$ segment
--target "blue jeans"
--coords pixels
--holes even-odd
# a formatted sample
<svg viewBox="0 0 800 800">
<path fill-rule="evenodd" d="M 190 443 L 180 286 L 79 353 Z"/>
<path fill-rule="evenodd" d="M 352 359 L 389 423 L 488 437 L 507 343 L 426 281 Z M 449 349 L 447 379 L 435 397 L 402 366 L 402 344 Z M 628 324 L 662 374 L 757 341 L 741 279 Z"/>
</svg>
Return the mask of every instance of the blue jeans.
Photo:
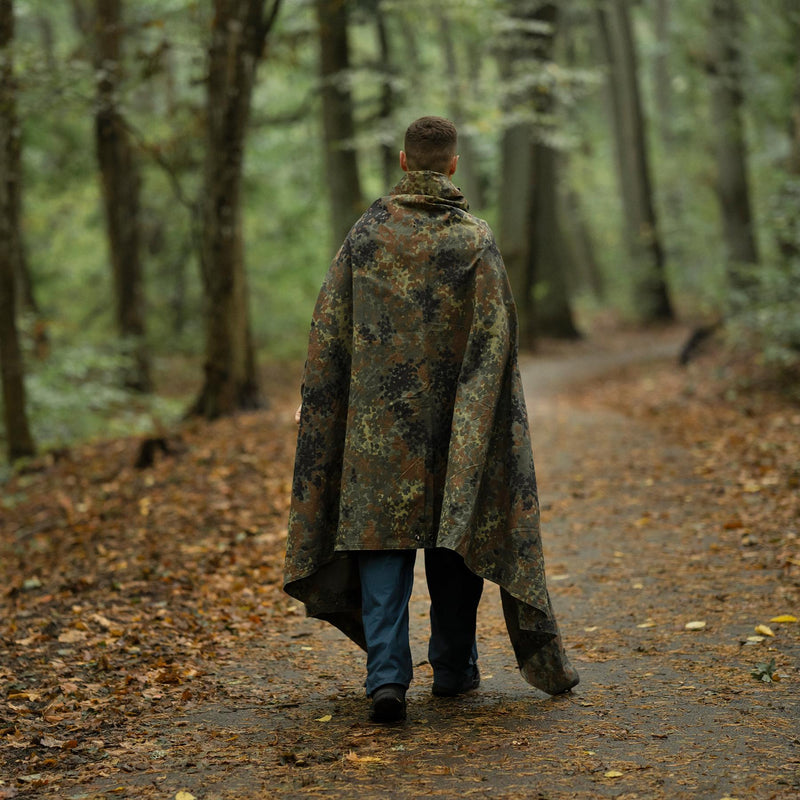
<svg viewBox="0 0 800 800">
<path fill-rule="evenodd" d="M 407 688 L 411 681 L 413 672 L 409 640 L 408 606 L 414 575 L 415 550 L 359 551 L 358 556 L 362 588 L 362 613 L 367 646 L 367 671 L 366 692 L 369 697 L 383 684 L 399 684 Z M 438 548 L 425 550 L 426 577 L 431 601 L 430 615 L 431 629 L 428 656 L 437 686 L 455 689 L 473 675 L 478 656 L 475 635 L 477 611 L 484 581 L 468 569 L 460 555 L 447 549 Z"/>
</svg>

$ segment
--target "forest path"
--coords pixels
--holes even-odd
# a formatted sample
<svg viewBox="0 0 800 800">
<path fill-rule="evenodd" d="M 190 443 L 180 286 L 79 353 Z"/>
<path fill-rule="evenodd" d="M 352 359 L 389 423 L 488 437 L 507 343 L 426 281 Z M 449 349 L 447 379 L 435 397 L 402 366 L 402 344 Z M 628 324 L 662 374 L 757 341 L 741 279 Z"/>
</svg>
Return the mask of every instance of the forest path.
<svg viewBox="0 0 800 800">
<path fill-rule="evenodd" d="M 716 478 L 704 471 L 702 455 L 595 401 L 592 394 L 619 365 L 673 359 L 686 332 L 671 329 L 657 334 L 626 334 L 601 346 L 590 343 L 555 347 L 523 360 L 523 378 L 531 417 L 543 514 L 543 535 L 550 591 L 568 651 L 582 678 L 571 694 L 553 699 L 530 688 L 518 674 L 504 626 L 497 589 L 487 583 L 479 614 L 479 652 L 483 680 L 479 692 L 452 701 L 432 698 L 426 657 L 427 597 L 419 569 L 411 606 L 415 678 L 410 690 L 408 721 L 397 727 L 367 723 L 363 654 L 329 626 L 309 618 L 277 589 L 259 634 L 205 654 L 205 692 L 160 710 L 156 700 L 145 713 L 120 722 L 118 747 L 94 769 L 22 797 L 91 799 L 125 797 L 224 800 L 270 797 L 368 799 L 441 797 L 554 800 L 608 798 L 690 800 L 787 800 L 800 796 L 800 703 L 797 626 L 772 624 L 776 637 L 745 645 L 757 625 L 789 611 L 791 596 L 773 571 L 743 556 L 738 531 L 725 532 L 711 513 Z M 751 677 L 753 667 L 774 658 L 785 680 L 767 685 Z"/>
</svg>

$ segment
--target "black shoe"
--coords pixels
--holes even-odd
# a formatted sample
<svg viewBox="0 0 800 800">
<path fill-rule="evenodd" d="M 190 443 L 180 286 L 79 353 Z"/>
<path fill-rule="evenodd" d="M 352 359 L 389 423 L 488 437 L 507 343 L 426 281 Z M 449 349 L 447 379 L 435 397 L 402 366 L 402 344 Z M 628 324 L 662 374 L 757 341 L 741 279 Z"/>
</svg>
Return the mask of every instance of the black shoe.
<svg viewBox="0 0 800 800">
<path fill-rule="evenodd" d="M 372 695 L 372 708 L 370 714 L 370 719 L 375 722 L 384 723 L 391 723 L 406 720 L 406 704 L 405 697 L 406 691 L 404 686 L 397 684 L 387 684 L 378 688 Z"/>
<path fill-rule="evenodd" d="M 433 695 L 440 697 L 455 697 L 477 689 L 480 684 L 480 674 L 477 665 L 475 665 L 473 674 L 465 679 L 458 687 L 453 688 L 439 685 L 434 682 L 432 689 Z"/>
</svg>

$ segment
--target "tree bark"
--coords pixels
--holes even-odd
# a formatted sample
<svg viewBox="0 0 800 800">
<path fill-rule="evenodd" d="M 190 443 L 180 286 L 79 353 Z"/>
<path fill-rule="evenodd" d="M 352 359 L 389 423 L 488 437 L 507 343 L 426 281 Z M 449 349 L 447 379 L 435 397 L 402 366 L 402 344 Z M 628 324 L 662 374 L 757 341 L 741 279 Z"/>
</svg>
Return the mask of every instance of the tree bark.
<svg viewBox="0 0 800 800">
<path fill-rule="evenodd" d="M 468 131 L 461 76 L 463 72 L 460 68 L 456 54 L 455 38 L 451 29 L 451 22 L 444 8 L 438 11 L 440 36 L 444 57 L 444 62 L 448 85 L 449 115 L 459 131 L 458 138 L 458 148 L 460 156 L 457 175 L 455 179 L 468 201 L 472 210 L 484 208 L 486 202 L 485 184 L 481 179 L 478 161 L 472 137 Z"/>
<path fill-rule="evenodd" d="M 644 119 L 638 81 L 638 68 L 629 10 L 626 0 L 598 0 L 597 14 L 609 68 L 609 85 L 620 185 L 626 222 L 626 239 L 637 273 L 634 284 L 635 302 L 644 321 L 667 321 L 675 318 L 665 279 L 665 260 L 655 208 Z"/>
<path fill-rule="evenodd" d="M 376 31 L 378 43 L 380 68 L 382 72 L 379 117 L 381 142 L 380 146 L 384 188 L 388 191 L 396 182 L 399 166 L 398 148 L 395 146 L 396 136 L 394 121 L 394 113 L 396 102 L 393 80 L 394 70 L 392 50 L 382 0 L 375 0 L 374 8 Z"/>
<path fill-rule="evenodd" d="M 124 382 L 127 387 L 144 392 L 151 391 L 150 365 L 145 339 L 145 306 L 143 272 L 141 260 L 140 183 L 139 168 L 130 135 L 118 104 L 118 96 L 121 72 L 122 38 L 122 0 L 96 0 L 96 31 L 97 109 L 95 117 L 95 138 L 113 277 L 115 318 L 118 333 L 125 344 L 131 348 L 132 363 L 126 370 Z"/>
<path fill-rule="evenodd" d="M 241 192 L 244 145 L 257 66 L 262 54 L 266 38 L 278 12 L 280 0 L 274 0 L 265 18 L 265 0 L 215 0 L 207 83 L 206 149 L 203 194 L 201 200 L 201 263 L 205 300 L 205 382 L 189 413 L 212 418 L 233 413 L 238 410 L 259 407 L 262 401 L 256 371 L 251 329 L 242 232 Z"/>
<path fill-rule="evenodd" d="M 500 201 L 500 239 L 518 309 L 520 346 L 534 348 L 539 333 L 560 338 L 574 338 L 580 335 L 574 323 L 568 296 L 565 272 L 567 261 L 558 211 L 557 192 L 557 152 L 548 142 L 548 128 L 555 103 L 551 89 L 544 80 L 537 88 L 530 80 L 530 72 L 543 73 L 545 64 L 552 59 L 557 17 L 556 3 L 523 3 L 515 4 L 512 10 L 513 29 L 508 32 L 503 55 L 502 68 L 507 83 L 512 86 L 521 77 L 525 78 L 523 87 L 506 98 L 506 112 L 517 118 L 505 131 L 501 148 L 503 164 L 503 186 Z"/>
<path fill-rule="evenodd" d="M 670 0 L 655 0 L 654 17 L 654 28 L 657 48 L 653 63 L 653 78 L 656 110 L 661 139 L 668 146 L 672 143 L 673 137 L 672 117 L 673 119 L 671 75 L 669 64 L 670 40 L 670 20 L 671 4 Z"/>
<path fill-rule="evenodd" d="M 0 177 L 0 238 L 0 372 L 2 380 L 3 407 L 8 459 L 12 461 L 35 454 L 35 449 L 27 419 L 23 361 L 16 322 L 16 272 L 21 242 L 17 232 L 19 228 L 19 178 L 21 173 L 19 135 L 19 125 L 16 112 L 16 91 L 13 62 L 14 12 L 12 0 L 0 0 Z"/>
<path fill-rule="evenodd" d="M 534 297 L 534 319 L 537 334 L 566 339 L 581 338 L 575 324 L 568 294 L 567 270 L 569 266 L 559 211 L 558 190 L 558 152 L 549 142 L 546 135 L 537 135 L 533 141 L 531 222 L 528 232 L 531 242 L 529 249 L 529 271 L 532 277 Z M 541 3 L 533 18 L 545 24 L 548 29 L 533 40 L 534 54 L 541 67 L 552 61 L 558 20 L 558 3 Z M 547 117 L 554 113 L 556 102 L 552 89 L 541 87 L 536 97 L 537 112 Z"/>
<path fill-rule="evenodd" d="M 529 253 L 531 242 L 528 231 L 531 196 L 530 186 L 532 151 L 531 145 L 532 125 L 524 120 L 505 127 L 500 146 L 502 179 L 499 201 L 499 231 L 500 247 L 507 270 L 512 291 L 517 308 L 520 347 L 531 348 L 535 345 L 535 336 L 532 279 L 529 269 L 530 260 Z"/>
<path fill-rule="evenodd" d="M 795 49 L 795 62 L 794 85 L 788 116 L 789 151 L 785 164 L 786 175 L 777 198 L 778 207 L 785 213 L 785 219 L 791 222 L 778 225 L 776 237 L 778 246 L 784 261 L 787 266 L 800 257 L 800 232 L 796 227 L 797 209 L 800 202 L 800 119 L 800 9 L 793 0 L 784 0 L 783 15 Z"/>
<path fill-rule="evenodd" d="M 736 0 L 712 0 L 711 8 L 709 49 L 710 55 L 708 67 L 711 81 L 712 120 L 716 138 L 717 190 L 722 216 L 723 230 L 727 253 L 729 286 L 735 291 L 750 292 L 753 282 L 740 267 L 758 263 L 758 256 L 747 171 L 747 152 L 741 113 L 743 98 L 741 78 L 741 61 L 738 42 L 741 28 L 741 14 Z"/>
<path fill-rule="evenodd" d="M 529 271 L 533 278 L 534 308 L 534 321 L 537 334 L 563 339 L 576 339 L 581 337 L 575 324 L 568 294 L 567 271 L 570 265 L 559 212 L 557 165 L 558 153 L 554 148 L 543 142 L 535 142 L 533 148 L 531 181 L 533 189 L 529 235 L 531 242 L 529 249 Z"/>
<path fill-rule="evenodd" d="M 327 183 L 329 196 L 334 249 L 339 247 L 353 224 L 364 211 L 357 156 L 352 97 L 349 85 L 349 73 L 350 65 L 348 31 L 348 0 L 315 0 L 319 28 L 322 111 Z"/>
</svg>

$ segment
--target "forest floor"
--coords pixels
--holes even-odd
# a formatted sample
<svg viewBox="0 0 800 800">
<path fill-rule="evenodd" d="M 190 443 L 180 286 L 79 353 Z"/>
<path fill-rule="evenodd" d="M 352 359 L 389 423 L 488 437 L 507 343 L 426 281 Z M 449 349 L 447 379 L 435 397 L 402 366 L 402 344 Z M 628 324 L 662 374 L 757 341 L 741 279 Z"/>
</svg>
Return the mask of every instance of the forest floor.
<svg viewBox="0 0 800 800">
<path fill-rule="evenodd" d="M 523 371 L 534 435 L 550 590 L 568 650 L 583 679 L 572 693 L 552 699 L 526 685 L 515 668 L 495 587 L 487 585 L 479 616 L 482 687 L 455 701 L 432 698 L 426 652 L 427 605 L 423 579 L 418 579 L 412 599 L 412 647 L 416 666 L 405 725 L 380 726 L 367 722 L 363 654 L 336 631 L 312 619 L 280 587 L 294 442 L 297 371 L 272 374 L 272 409 L 212 423 L 191 422 L 169 436 L 150 467 L 135 469 L 140 440 L 115 440 L 78 447 L 32 463 L 4 486 L 0 506 L 0 798 L 221 800 L 247 798 L 422 798 L 756 800 L 800 798 L 800 623 L 800 478 L 800 409 L 762 385 L 741 386 L 736 369 L 711 352 L 685 370 L 674 365 L 684 330 L 626 334 L 572 345 L 549 346 L 524 360 Z"/>
</svg>

